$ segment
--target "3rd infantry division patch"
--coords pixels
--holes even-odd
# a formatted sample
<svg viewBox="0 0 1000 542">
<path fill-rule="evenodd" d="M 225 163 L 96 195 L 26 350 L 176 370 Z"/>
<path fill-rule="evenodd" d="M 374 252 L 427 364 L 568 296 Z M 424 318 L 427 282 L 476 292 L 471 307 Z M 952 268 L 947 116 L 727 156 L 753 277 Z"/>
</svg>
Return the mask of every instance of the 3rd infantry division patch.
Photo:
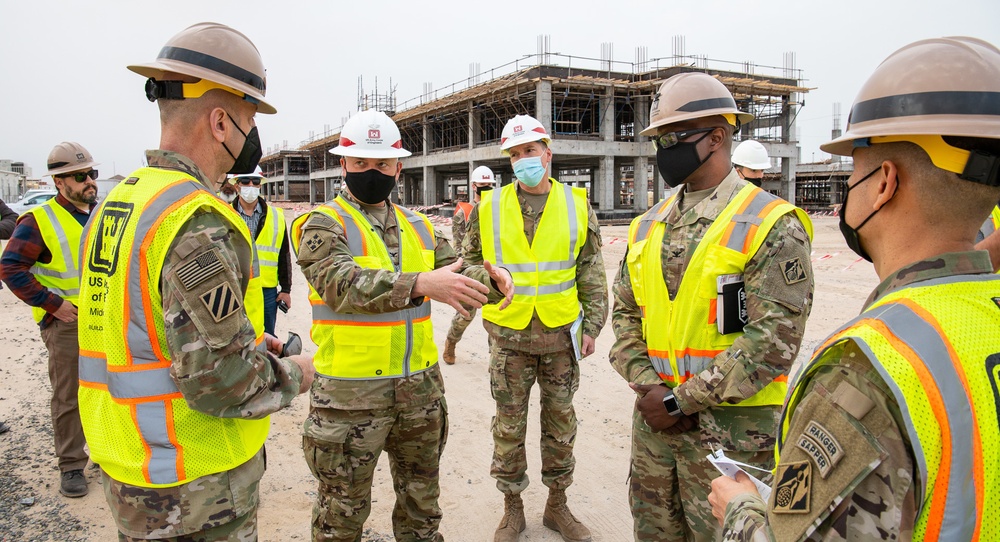
<svg viewBox="0 0 1000 542">
<path fill-rule="evenodd" d="M 807 460 L 779 465 L 776 476 L 776 482 L 774 494 L 774 513 L 806 514 L 810 512 L 811 482 L 811 463 Z"/>
<path fill-rule="evenodd" d="M 233 292 L 228 283 L 223 283 L 215 288 L 201 295 L 200 298 L 217 323 L 239 310 L 242 306 L 238 295 Z"/>
</svg>

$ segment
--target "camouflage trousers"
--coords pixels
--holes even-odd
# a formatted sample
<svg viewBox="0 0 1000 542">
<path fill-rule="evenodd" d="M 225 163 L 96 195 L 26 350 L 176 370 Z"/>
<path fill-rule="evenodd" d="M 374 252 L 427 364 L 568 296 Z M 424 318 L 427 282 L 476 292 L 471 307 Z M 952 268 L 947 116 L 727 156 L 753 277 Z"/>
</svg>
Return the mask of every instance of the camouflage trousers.
<svg viewBox="0 0 1000 542">
<path fill-rule="evenodd" d="M 388 454 L 396 499 L 392 517 L 394 537 L 399 541 L 444 541 L 438 530 L 442 515 L 439 505 L 439 461 L 447 439 L 448 424 L 446 400 L 442 399 L 418 407 L 369 410 L 342 410 L 312 406 L 304 426 L 303 447 L 307 464 L 319 482 L 317 499 L 312 513 L 312 536 L 314 541 L 360 542 L 364 525 L 371 511 L 371 487 L 378 460 L 383 450 Z"/>
<path fill-rule="evenodd" d="M 633 424 L 630 481 L 630 502 L 634 523 L 635 541 L 687 541 L 708 542 L 716 540 L 722 529 L 714 517 L 708 499 L 711 481 L 721 474 L 705 457 L 712 451 L 702 446 L 698 428 L 676 435 L 652 432 L 637 413 L 633 414 Z M 757 452 L 743 452 L 726 450 L 727 457 L 763 468 L 773 469 L 774 450 L 764 450 Z M 753 474 L 766 483 L 770 483 L 770 476 L 754 470 Z"/>
<path fill-rule="evenodd" d="M 528 486 L 527 463 L 525 445 L 528 412 L 531 389 L 537 380 L 540 392 L 540 406 L 542 481 L 548 488 L 564 490 L 571 485 L 575 462 L 573 451 L 577 429 L 577 420 L 572 401 L 579 384 L 579 367 L 572 351 L 535 355 L 504 348 L 494 347 L 491 352 L 490 374 L 492 395 L 498 408 L 492 422 L 492 432 L 495 446 L 490 475 L 497 480 L 497 488 L 504 493 L 520 493 Z"/>
<path fill-rule="evenodd" d="M 456 343 L 460 341 L 465 331 L 475 317 L 476 313 L 476 309 L 469 309 L 470 318 L 466 318 L 457 312 L 453 318 L 447 336 L 448 339 Z"/>
<path fill-rule="evenodd" d="M 257 532 L 257 512 L 256 507 L 252 512 L 220 526 L 193 534 L 170 538 L 136 538 L 127 536 L 119 532 L 118 537 L 119 542 L 243 542 L 254 542 L 258 541 Z"/>
</svg>

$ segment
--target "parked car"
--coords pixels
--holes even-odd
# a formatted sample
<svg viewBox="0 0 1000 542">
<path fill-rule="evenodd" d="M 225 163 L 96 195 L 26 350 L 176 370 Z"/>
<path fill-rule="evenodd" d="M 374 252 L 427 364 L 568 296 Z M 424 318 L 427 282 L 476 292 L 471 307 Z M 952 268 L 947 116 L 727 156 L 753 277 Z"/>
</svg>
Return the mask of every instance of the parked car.
<svg viewBox="0 0 1000 542">
<path fill-rule="evenodd" d="M 58 194 L 57 190 L 46 190 L 42 191 L 36 191 L 32 195 L 31 190 L 17 202 L 9 205 L 9 208 L 20 215 L 33 208 L 44 203 Z"/>
</svg>

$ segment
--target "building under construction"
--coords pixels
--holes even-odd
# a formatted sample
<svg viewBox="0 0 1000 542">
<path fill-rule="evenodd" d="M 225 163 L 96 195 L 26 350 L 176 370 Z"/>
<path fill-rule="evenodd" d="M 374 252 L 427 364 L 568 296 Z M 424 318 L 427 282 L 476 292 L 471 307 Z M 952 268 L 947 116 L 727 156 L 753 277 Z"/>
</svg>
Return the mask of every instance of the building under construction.
<svg viewBox="0 0 1000 542">
<path fill-rule="evenodd" d="M 532 114 L 552 134 L 552 175 L 564 183 L 587 188 L 595 211 L 604 220 L 630 218 L 664 196 L 664 185 L 655 168 L 655 150 L 647 138 L 637 135 L 648 125 L 651 98 L 663 80 L 681 72 L 701 71 L 715 76 L 731 90 L 740 109 L 754 114 L 755 120 L 741 127 L 739 139 L 756 139 L 766 146 L 773 161 L 763 187 L 795 202 L 797 150 L 795 119 L 803 94 L 811 90 L 802 86 L 801 72 L 794 67 L 794 53 L 785 54 L 785 68 L 768 68 L 749 63 L 730 63 L 680 55 L 646 61 L 643 47 L 636 51 L 637 62 L 625 63 L 611 60 L 611 45 L 604 43 L 605 59 L 591 59 L 547 53 L 540 40 L 540 52 L 435 91 L 425 86 L 425 95 L 397 105 L 391 93 L 373 102 L 392 117 L 401 131 L 403 147 L 414 154 L 404 160 L 397 197 L 403 205 L 429 206 L 467 199 L 467 180 L 475 167 L 488 165 L 504 185 L 513 179 L 511 166 L 498 147 L 504 123 L 517 114 Z M 339 130 L 329 130 L 293 149 L 274 149 L 260 161 L 263 175 L 271 180 L 265 189 L 272 198 L 315 203 L 334 197 L 342 179 L 339 157 L 328 152 L 339 142 Z M 374 104 L 359 91 L 359 110 Z"/>
</svg>

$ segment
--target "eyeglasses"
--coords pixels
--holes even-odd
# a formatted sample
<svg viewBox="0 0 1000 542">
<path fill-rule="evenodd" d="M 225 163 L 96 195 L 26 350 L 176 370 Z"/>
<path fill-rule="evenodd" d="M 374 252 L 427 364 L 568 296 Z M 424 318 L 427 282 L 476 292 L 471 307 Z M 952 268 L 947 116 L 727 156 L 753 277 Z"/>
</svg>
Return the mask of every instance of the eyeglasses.
<svg viewBox="0 0 1000 542">
<path fill-rule="evenodd" d="M 252 184 L 258 187 L 261 183 L 261 178 L 257 177 L 244 177 L 239 179 L 238 178 L 238 183 L 245 186 Z"/>
<path fill-rule="evenodd" d="M 84 183 L 88 178 L 96 180 L 98 177 L 98 170 L 92 169 L 86 172 L 81 172 L 61 175 L 57 175 L 58 177 L 63 178 L 71 178 L 78 183 Z"/>
<path fill-rule="evenodd" d="M 659 149 L 666 149 L 674 146 L 691 136 L 702 133 L 710 132 L 720 127 L 707 127 L 682 131 L 665 133 L 652 138 L 655 147 Z"/>
</svg>

